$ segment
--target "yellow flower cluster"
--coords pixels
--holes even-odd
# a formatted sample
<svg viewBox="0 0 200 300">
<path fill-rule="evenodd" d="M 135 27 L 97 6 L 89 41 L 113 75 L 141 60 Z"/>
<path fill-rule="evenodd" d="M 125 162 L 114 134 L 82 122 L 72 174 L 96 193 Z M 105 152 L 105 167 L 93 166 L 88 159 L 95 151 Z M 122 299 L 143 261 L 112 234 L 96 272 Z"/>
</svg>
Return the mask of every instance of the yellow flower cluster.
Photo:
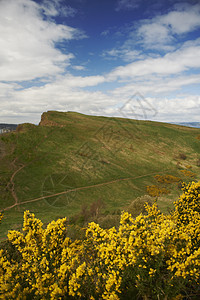
<svg viewBox="0 0 200 300">
<path fill-rule="evenodd" d="M 196 174 L 189 170 L 184 170 L 186 169 L 182 170 L 179 170 L 187 177 L 193 178 L 196 177 Z"/>
<path fill-rule="evenodd" d="M 159 197 L 161 195 L 165 194 L 169 194 L 169 190 L 168 190 L 164 187 L 160 187 L 156 185 L 150 185 L 152 186 L 147 186 L 147 191 L 150 196 L 155 197 Z"/>
<path fill-rule="evenodd" d="M 168 184 L 176 182 L 180 182 L 181 180 L 181 178 L 171 175 L 167 174 L 165 175 L 155 175 L 154 178 L 160 183 L 164 183 Z"/>
<path fill-rule="evenodd" d="M 136 299 L 138 295 L 150 299 L 169 299 L 181 297 L 181 293 L 190 287 L 195 294 L 195 287 L 199 290 L 200 272 L 200 183 L 193 182 L 188 185 L 184 185 L 184 193 L 175 204 L 174 212 L 169 215 L 165 215 L 158 210 L 156 202 L 151 206 L 146 204 L 146 214 L 141 214 L 134 219 L 127 211 L 122 213 L 119 228 L 102 229 L 97 223 L 90 222 L 85 230 L 85 239 L 72 241 L 68 236 L 68 228 L 66 224 L 66 218 L 51 222 L 45 229 L 40 221 L 27 210 L 24 214 L 23 232 L 9 231 L 8 240 L 17 255 L 10 255 L 9 250 L 4 247 L 0 252 L 0 299 L 96 299 L 117 300 L 131 294 L 132 299 Z"/>
</svg>

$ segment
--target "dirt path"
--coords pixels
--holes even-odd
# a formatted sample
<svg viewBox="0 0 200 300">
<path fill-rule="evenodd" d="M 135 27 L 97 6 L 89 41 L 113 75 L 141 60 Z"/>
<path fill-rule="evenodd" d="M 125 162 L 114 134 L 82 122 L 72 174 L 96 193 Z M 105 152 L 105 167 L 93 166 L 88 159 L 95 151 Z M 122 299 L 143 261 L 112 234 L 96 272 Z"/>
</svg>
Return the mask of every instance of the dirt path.
<svg viewBox="0 0 200 300">
<path fill-rule="evenodd" d="M 135 177 L 131 177 L 120 179 L 118 179 L 111 181 L 98 184 L 81 187 L 76 188 L 65 191 L 58 193 L 46 196 L 44 196 L 30 200 L 25 201 L 21 202 L 16 202 L 12 205 L 8 207 L 3 209 L 3 211 L 6 211 L 20 205 L 36 202 L 42 200 L 53 197 L 65 194 L 76 191 L 81 190 L 93 188 L 112 184 L 117 182 L 124 181 L 146 177 L 157 174 L 160 174 L 164 172 L 153 172 L 155 173 L 151 173 L 143 175 L 142 175 Z M 22 167 L 15 172 L 19 171 L 25 166 Z"/>
<path fill-rule="evenodd" d="M 14 178 L 18 172 L 24 168 L 26 166 L 24 165 L 23 165 L 13 173 L 10 180 L 10 186 L 11 186 L 10 190 L 13 197 L 15 201 L 15 204 L 19 203 L 18 202 L 18 198 L 15 191 L 15 187 Z"/>
<path fill-rule="evenodd" d="M 10 191 L 13 198 L 15 202 L 14 204 L 15 206 L 18 202 L 18 198 L 15 191 L 15 187 L 14 178 L 19 171 L 25 167 L 25 165 L 21 165 L 17 170 L 15 170 L 11 177 L 9 182 L 7 183 L 7 187 Z M 3 142 L 0 139 L 0 159 L 2 159 L 6 154 L 6 148 Z M 16 164 L 17 158 L 16 158 L 9 164 L 14 168 L 12 169 L 16 169 L 17 168 Z M 14 150 L 14 148 L 12 148 L 12 153 Z"/>
<path fill-rule="evenodd" d="M 15 202 L 11 207 L 13 207 L 19 205 L 19 204 L 18 198 L 15 191 L 15 186 L 14 179 L 17 173 L 22 170 L 25 166 L 26 165 L 22 165 L 16 170 L 15 170 L 11 177 L 9 183 L 8 181 L 7 187 L 10 191 Z M 11 163 L 11 165 L 14 167 L 12 168 L 16 168 L 16 164 L 15 164 L 17 160 L 17 158 L 15 158 Z"/>
</svg>

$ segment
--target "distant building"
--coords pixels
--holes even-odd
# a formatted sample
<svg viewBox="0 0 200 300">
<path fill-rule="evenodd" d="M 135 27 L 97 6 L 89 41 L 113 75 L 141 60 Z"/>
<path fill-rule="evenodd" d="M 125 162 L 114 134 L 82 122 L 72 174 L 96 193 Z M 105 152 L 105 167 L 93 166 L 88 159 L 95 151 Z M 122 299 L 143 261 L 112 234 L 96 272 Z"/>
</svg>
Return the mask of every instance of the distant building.
<svg viewBox="0 0 200 300">
<path fill-rule="evenodd" d="M 16 130 L 17 126 L 17 124 L 12 124 L 0 123 L 0 134 L 8 133 L 12 131 Z"/>
<path fill-rule="evenodd" d="M 1 128 L 0 130 L 0 134 L 7 133 L 11 131 L 9 128 Z"/>
</svg>

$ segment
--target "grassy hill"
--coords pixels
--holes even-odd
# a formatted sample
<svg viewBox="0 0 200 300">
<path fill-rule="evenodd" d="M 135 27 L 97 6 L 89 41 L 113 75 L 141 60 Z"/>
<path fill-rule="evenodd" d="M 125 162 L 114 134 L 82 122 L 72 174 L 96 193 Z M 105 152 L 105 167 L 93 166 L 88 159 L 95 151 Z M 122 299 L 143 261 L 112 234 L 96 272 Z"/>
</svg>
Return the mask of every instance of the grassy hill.
<svg viewBox="0 0 200 300">
<path fill-rule="evenodd" d="M 166 211 L 172 207 L 172 203 L 182 191 L 178 182 L 171 183 L 161 182 L 165 175 L 173 175 L 184 181 L 199 180 L 200 158 L 200 129 L 149 121 L 141 121 L 118 118 L 113 118 L 89 116 L 73 112 L 61 112 L 51 111 L 43 114 L 39 125 L 23 124 L 18 126 L 16 132 L 11 133 L 0 136 L 0 209 L 5 211 L 1 227 L 1 237 L 4 237 L 8 229 L 20 229 L 21 225 L 23 212 L 28 209 L 33 212 L 45 223 L 57 218 L 65 216 L 72 218 L 88 205 L 92 208 L 92 203 L 102 203 L 102 214 L 107 215 L 117 215 L 122 210 L 127 208 L 132 202 L 136 198 L 147 194 L 147 186 L 151 187 L 151 191 L 156 188 L 170 190 L 169 194 L 158 196 L 158 204 L 162 211 Z"/>
</svg>

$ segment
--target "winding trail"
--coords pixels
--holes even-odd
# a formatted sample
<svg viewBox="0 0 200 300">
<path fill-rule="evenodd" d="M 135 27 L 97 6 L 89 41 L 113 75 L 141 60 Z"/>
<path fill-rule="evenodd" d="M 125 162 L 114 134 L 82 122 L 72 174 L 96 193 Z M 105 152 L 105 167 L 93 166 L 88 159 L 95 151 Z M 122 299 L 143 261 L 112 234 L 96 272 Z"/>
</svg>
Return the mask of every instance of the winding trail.
<svg viewBox="0 0 200 300">
<path fill-rule="evenodd" d="M 7 187 L 10 191 L 13 198 L 15 202 L 14 204 L 15 206 L 19 203 L 18 198 L 15 191 L 15 187 L 14 178 L 18 172 L 22 170 L 25 166 L 26 165 L 22 165 L 16 170 L 15 170 L 10 179 L 8 183 L 7 184 L 6 189 Z M 3 142 L 0 139 L 0 159 L 4 158 L 5 155 L 6 157 L 6 148 Z M 10 164 L 13 168 L 14 169 L 16 169 L 17 165 L 16 167 L 17 156 Z M 11 153 L 14 151 L 14 148 L 12 146 Z"/>
<path fill-rule="evenodd" d="M 14 179 L 17 173 L 21 171 L 25 166 L 24 164 L 22 165 L 16 170 L 14 172 L 11 177 L 9 183 L 8 181 L 7 187 L 10 191 L 13 198 L 15 202 L 11 207 L 11 208 L 16 206 L 20 204 L 19 201 L 19 200 L 15 191 L 15 186 Z M 15 164 L 17 160 L 17 156 L 11 163 L 11 166 L 12 164 L 13 168 L 16 168 L 16 164 Z M 4 209 L 2 211 L 6 210 L 8 209 Z"/>
<path fill-rule="evenodd" d="M 143 175 L 142 175 L 135 177 L 130 177 L 126 178 L 118 179 L 111 181 L 97 184 L 81 187 L 76 188 L 65 191 L 59 193 L 51 194 L 53 195 L 44 196 L 37 198 L 21 202 L 15 201 L 16 202 L 12 205 L 3 209 L 2 211 L 6 211 L 23 204 L 31 203 L 35 202 L 49 198 L 65 194 L 76 191 L 81 190 L 108 185 L 118 182 L 122 181 L 126 181 L 130 180 L 135 179 L 146 177 L 156 174 L 163 174 L 163 172 L 153 172 L 155 173 L 151 173 Z M 13 177 L 23 168 L 26 166 L 22 166 L 16 171 Z"/>
<path fill-rule="evenodd" d="M 22 170 L 25 166 L 25 165 L 20 166 L 22 167 L 18 167 L 20 168 L 16 170 L 12 175 L 9 184 L 8 182 L 8 186 L 10 189 L 11 193 L 15 201 L 15 204 L 18 204 L 18 198 L 15 191 L 15 187 L 14 178 L 18 172 Z M 9 187 L 10 186 L 11 184 L 11 187 Z M 16 162 L 16 159 L 15 160 Z"/>
</svg>

